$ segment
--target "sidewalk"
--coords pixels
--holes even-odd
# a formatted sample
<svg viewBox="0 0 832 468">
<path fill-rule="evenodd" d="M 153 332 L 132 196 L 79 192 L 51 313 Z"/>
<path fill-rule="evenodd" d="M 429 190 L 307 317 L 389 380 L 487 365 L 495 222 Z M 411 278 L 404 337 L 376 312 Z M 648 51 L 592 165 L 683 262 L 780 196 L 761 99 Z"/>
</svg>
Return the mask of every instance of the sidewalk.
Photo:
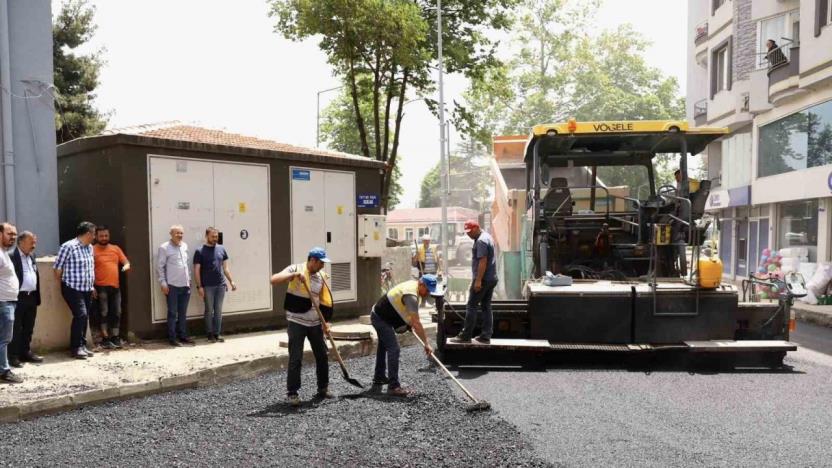
<svg viewBox="0 0 832 468">
<path fill-rule="evenodd" d="M 832 327 L 832 305 L 810 305 L 796 301 L 792 308 L 795 313 L 796 319 L 802 321 L 826 327 Z"/>
<path fill-rule="evenodd" d="M 41 364 L 28 363 L 21 369 L 14 369 L 15 373 L 25 378 L 22 384 L 0 384 L 0 422 L 8 422 L 54 412 L 64 411 L 85 405 L 112 400 L 144 396 L 156 393 L 216 384 L 240 378 L 247 378 L 288 367 L 288 349 L 279 346 L 279 342 L 288 340 L 285 330 L 260 332 L 227 336 L 225 343 L 209 343 L 202 337 L 197 337 L 197 346 L 174 348 L 163 342 L 143 342 L 120 350 L 96 352 L 95 356 L 86 360 L 74 360 L 65 353 L 50 353 Z M 374 354 L 376 338 L 373 327 L 361 324 L 361 319 L 335 323 L 332 330 L 365 330 L 371 333 L 372 340 L 336 341 L 339 351 L 344 359 Z M 436 325 L 430 322 L 429 309 L 422 309 L 422 321 L 430 338 L 435 336 Z M 403 347 L 418 343 L 410 333 L 399 336 Z M 315 361 L 307 341 L 304 353 L 304 363 Z"/>
</svg>

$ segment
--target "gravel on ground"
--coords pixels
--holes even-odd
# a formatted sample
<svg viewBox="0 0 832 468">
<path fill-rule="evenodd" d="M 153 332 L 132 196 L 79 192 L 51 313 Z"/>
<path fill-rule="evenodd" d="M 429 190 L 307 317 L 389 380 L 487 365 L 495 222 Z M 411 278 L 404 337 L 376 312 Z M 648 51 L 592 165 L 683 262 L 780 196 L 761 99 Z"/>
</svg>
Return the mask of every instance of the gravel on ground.
<svg viewBox="0 0 832 468">
<path fill-rule="evenodd" d="M 313 366 L 303 369 L 300 408 L 290 407 L 285 400 L 285 370 L 220 386 L 186 390 L 79 409 L 69 412 L 1 426 L 0 463 L 12 466 L 243 466 L 457 466 L 550 466 L 534 456 L 530 445 L 516 428 L 491 412 L 468 413 L 459 392 L 428 363 L 419 347 L 402 350 L 401 378 L 404 385 L 418 392 L 407 399 L 370 394 L 345 383 L 337 366 L 330 365 L 331 389 L 337 398 L 324 401 L 311 398 L 316 390 Z M 348 360 L 349 373 L 369 387 L 375 356 Z"/>
</svg>

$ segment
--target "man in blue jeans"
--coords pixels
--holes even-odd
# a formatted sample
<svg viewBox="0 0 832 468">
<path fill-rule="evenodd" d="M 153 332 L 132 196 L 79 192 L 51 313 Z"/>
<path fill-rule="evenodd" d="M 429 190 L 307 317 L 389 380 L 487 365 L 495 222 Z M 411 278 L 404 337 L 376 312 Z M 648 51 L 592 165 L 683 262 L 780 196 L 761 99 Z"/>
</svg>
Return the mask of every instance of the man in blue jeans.
<svg viewBox="0 0 832 468">
<path fill-rule="evenodd" d="M 395 396 L 406 396 L 410 393 L 400 385 L 398 373 L 400 349 L 396 334 L 412 330 L 423 342 L 426 355 L 430 356 L 433 351 L 430 346 L 419 316 L 419 300 L 431 294 L 435 295 L 439 294 L 437 287 L 437 276 L 430 274 L 425 274 L 418 280 L 412 280 L 401 283 L 394 287 L 379 299 L 372 309 L 371 316 L 371 322 L 376 331 L 378 339 L 376 362 L 372 391 L 379 392 L 384 384 L 388 385 L 388 395 Z"/>
<path fill-rule="evenodd" d="M 188 245 L 183 241 L 184 229 L 181 225 L 173 225 L 170 229 L 170 241 L 163 243 L 158 249 L 156 261 L 157 274 L 162 293 L 166 296 L 168 336 L 170 345 L 176 347 L 196 344 L 187 334 L 186 316 L 190 297 L 190 272 L 188 268 Z"/>
<path fill-rule="evenodd" d="M 8 358 L 8 345 L 12 341 L 15 316 L 15 311 L 19 290 L 19 282 L 10 257 L 8 251 L 15 243 L 17 235 L 16 228 L 8 223 L 1 223 L 0 228 L 0 381 L 11 383 L 21 383 L 23 379 L 12 372 Z"/>
<path fill-rule="evenodd" d="M 207 337 L 210 342 L 224 342 L 221 332 L 222 306 L 227 288 L 225 278 L 227 278 L 232 290 L 236 291 L 237 287 L 231 276 L 227 262 L 229 257 L 223 246 L 218 244 L 219 238 L 219 231 L 213 227 L 207 227 L 205 244 L 194 253 L 194 277 L 198 293 L 204 301 L 204 317 Z"/>
<path fill-rule="evenodd" d="M 94 288 L 94 258 L 92 245 L 96 226 L 89 222 L 81 222 L 76 229 L 76 237 L 62 244 L 53 267 L 56 279 L 61 282 L 61 293 L 72 314 L 70 338 L 70 353 L 73 358 L 80 359 L 85 359 L 94 355 L 86 346 L 86 335 Z"/>
<path fill-rule="evenodd" d="M 451 339 L 452 343 L 470 343 L 472 338 L 477 316 L 481 309 L 482 319 L 482 327 L 480 335 L 476 337 L 476 341 L 483 344 L 489 344 L 493 333 L 493 318 L 491 304 L 493 293 L 498 281 L 496 273 L 496 264 L 494 243 L 493 239 L 488 233 L 481 230 L 479 224 L 474 220 L 469 220 L 464 225 L 465 232 L 474 242 L 472 249 L 472 274 L 473 280 L 469 293 L 465 320 L 463 329 L 458 336 Z"/>
</svg>

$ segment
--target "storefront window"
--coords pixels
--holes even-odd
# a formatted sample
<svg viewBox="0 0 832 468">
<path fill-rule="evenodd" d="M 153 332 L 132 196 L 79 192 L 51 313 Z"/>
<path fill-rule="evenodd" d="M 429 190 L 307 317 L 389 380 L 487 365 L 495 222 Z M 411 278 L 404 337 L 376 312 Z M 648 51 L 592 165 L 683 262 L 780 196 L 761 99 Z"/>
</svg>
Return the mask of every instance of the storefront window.
<svg viewBox="0 0 832 468">
<path fill-rule="evenodd" d="M 759 131 L 759 153 L 758 176 L 763 177 L 803 169 L 832 164 L 832 101 L 828 101 L 761 127 Z"/>
<path fill-rule="evenodd" d="M 818 200 L 809 200 L 807 201 L 791 202 L 781 204 L 779 219 L 779 248 L 800 247 L 808 247 L 809 262 L 817 262 L 818 214 Z"/>
</svg>

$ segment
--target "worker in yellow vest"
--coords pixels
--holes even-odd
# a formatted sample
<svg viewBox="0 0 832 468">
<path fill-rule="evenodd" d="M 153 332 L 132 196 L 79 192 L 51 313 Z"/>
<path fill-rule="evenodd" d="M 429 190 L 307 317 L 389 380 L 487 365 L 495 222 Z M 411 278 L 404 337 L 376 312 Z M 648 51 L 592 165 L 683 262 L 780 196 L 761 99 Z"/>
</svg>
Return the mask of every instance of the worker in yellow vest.
<svg viewBox="0 0 832 468">
<path fill-rule="evenodd" d="M 301 374 L 304 340 L 309 340 L 316 361 L 317 391 L 316 398 L 333 398 L 328 388 L 329 383 L 327 350 L 324 332 L 329 332 L 329 325 L 333 312 L 333 303 L 331 291 L 328 285 L 328 276 L 324 270 L 325 263 L 331 262 L 323 248 L 315 247 L 309 251 L 307 262 L 289 266 L 271 277 L 271 283 L 275 285 L 288 283 L 284 304 L 287 316 L 289 362 L 287 380 L 287 399 L 292 406 L 300 406 L 299 390 L 301 386 Z M 325 321 L 321 323 L 312 301 L 318 304 Z"/>
<path fill-rule="evenodd" d="M 419 317 L 419 297 L 423 298 L 429 295 L 441 295 L 438 285 L 437 276 L 430 274 L 425 274 L 418 280 L 412 280 L 401 283 L 394 287 L 379 299 L 373 307 L 371 314 L 371 322 L 376 331 L 378 339 L 376 362 L 372 388 L 373 392 L 380 392 L 383 385 L 388 385 L 387 394 L 393 396 L 406 396 L 410 393 L 400 385 L 398 372 L 400 349 L 396 335 L 411 330 L 423 341 L 425 354 L 429 357 L 433 351 L 428 342 L 426 334 Z"/>
<path fill-rule="evenodd" d="M 429 234 L 425 234 L 422 238 L 422 244 L 418 246 L 415 255 L 415 262 L 419 270 L 419 276 L 426 274 L 437 274 L 440 262 L 440 258 L 436 246 L 431 244 L 431 238 Z"/>
</svg>

